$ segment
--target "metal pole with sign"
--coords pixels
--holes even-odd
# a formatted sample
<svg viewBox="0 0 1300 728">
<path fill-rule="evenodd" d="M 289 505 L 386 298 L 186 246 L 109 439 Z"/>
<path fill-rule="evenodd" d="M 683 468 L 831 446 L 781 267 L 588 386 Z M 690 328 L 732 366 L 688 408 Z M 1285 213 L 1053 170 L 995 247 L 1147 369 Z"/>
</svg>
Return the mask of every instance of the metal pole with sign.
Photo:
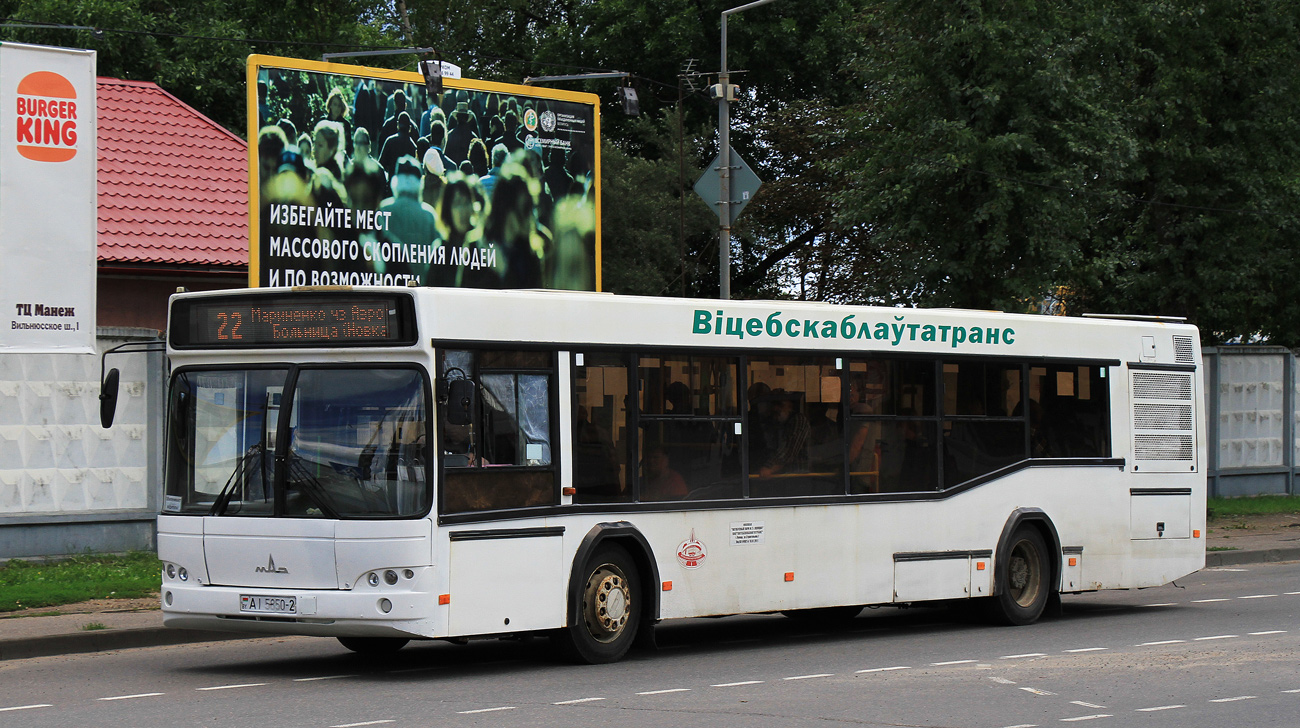
<svg viewBox="0 0 1300 728">
<path fill-rule="evenodd" d="M 730 299 L 730 229 L 733 218 L 730 212 L 731 200 L 730 192 L 731 152 L 729 140 L 729 102 L 734 99 L 734 87 L 730 84 L 727 63 L 727 16 L 739 12 L 770 3 L 776 0 L 760 0 L 721 12 L 721 61 L 718 86 L 714 88 L 719 104 L 720 155 L 717 167 L 719 180 L 719 207 L 720 229 L 719 237 L 720 299 Z"/>
</svg>

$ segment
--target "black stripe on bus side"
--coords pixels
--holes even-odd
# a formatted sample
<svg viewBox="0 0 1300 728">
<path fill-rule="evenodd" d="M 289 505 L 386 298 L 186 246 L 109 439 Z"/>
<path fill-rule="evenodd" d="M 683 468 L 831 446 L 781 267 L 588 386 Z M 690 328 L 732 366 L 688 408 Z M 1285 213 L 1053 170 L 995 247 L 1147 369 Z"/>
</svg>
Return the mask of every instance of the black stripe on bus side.
<svg viewBox="0 0 1300 728">
<path fill-rule="evenodd" d="M 1064 554 L 1083 554 L 1084 546 L 1063 546 L 1060 551 Z"/>
<path fill-rule="evenodd" d="M 450 541 L 460 541 L 483 540 L 529 538 L 562 536 L 566 527 L 560 526 L 510 529 L 492 529 L 457 531 L 450 532 L 449 537 Z"/>
<path fill-rule="evenodd" d="M 1191 495 L 1192 488 L 1130 488 L 1130 496 L 1152 496 L 1175 495 Z"/>
<path fill-rule="evenodd" d="M 1131 370 L 1147 370 L 1185 372 L 1196 372 L 1197 366 L 1192 364 L 1128 362 L 1127 367 Z"/>
<path fill-rule="evenodd" d="M 894 563 L 903 562 L 942 560 L 970 558 L 992 558 L 992 549 L 984 550 L 960 550 L 925 552 L 901 552 L 892 554 Z"/>
<path fill-rule="evenodd" d="M 807 506 L 943 500 L 1021 470 L 1038 467 L 1125 467 L 1125 458 L 1102 457 L 1098 458 L 1048 458 L 1026 459 L 945 490 L 792 497 L 658 502 L 576 504 L 536 506 L 517 509 L 439 514 L 437 523 L 444 525 L 533 517 L 578 514 L 603 514 L 711 510 L 731 510 Z"/>
</svg>

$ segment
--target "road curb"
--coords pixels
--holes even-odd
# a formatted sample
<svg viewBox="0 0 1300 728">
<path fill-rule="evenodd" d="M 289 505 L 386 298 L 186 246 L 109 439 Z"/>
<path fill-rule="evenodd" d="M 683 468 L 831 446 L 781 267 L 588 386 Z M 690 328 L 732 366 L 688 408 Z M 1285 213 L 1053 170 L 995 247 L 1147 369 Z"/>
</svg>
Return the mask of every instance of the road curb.
<svg viewBox="0 0 1300 728">
<path fill-rule="evenodd" d="M 1259 550 L 1227 551 L 1206 552 L 1206 566 L 1224 566 L 1285 561 L 1300 560 L 1300 547 L 1290 547 Z"/>
<path fill-rule="evenodd" d="M 77 634 L 62 634 L 12 639 L 0 639 L 0 661 L 70 654 L 88 653 L 122 649 L 191 643 L 253 638 L 266 636 L 185 629 L 151 628 L 117 630 L 109 629 Z"/>
</svg>

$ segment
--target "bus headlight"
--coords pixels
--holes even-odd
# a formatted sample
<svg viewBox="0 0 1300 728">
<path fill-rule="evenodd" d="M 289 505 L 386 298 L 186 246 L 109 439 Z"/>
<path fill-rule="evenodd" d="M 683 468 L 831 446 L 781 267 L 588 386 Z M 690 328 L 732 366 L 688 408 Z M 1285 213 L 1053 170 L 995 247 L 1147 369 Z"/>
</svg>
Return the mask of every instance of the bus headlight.
<svg viewBox="0 0 1300 728">
<path fill-rule="evenodd" d="M 183 567 L 181 567 L 178 573 L 180 581 L 188 581 L 189 576 L 187 570 Z"/>
<path fill-rule="evenodd" d="M 398 580 L 398 575 L 396 571 L 390 569 L 385 571 L 384 576 L 384 582 L 391 586 L 396 584 Z"/>
<path fill-rule="evenodd" d="M 379 578 L 378 573 L 372 572 L 368 574 L 367 580 L 370 586 L 374 587 L 378 586 L 379 582 Z"/>
<path fill-rule="evenodd" d="M 171 563 L 166 563 L 165 570 L 167 578 L 172 579 L 176 578 L 176 569 L 175 565 Z"/>
</svg>

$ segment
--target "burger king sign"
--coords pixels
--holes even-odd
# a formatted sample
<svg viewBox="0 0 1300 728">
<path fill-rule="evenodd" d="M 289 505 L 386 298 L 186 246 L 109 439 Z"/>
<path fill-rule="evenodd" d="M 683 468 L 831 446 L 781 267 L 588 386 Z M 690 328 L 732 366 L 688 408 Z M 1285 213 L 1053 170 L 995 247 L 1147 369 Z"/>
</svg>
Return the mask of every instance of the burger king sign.
<svg viewBox="0 0 1300 728">
<path fill-rule="evenodd" d="M 0 353 L 89 353 L 94 351 L 96 324 L 97 201 L 96 102 L 95 56 L 94 51 L 0 43 Z"/>
</svg>

